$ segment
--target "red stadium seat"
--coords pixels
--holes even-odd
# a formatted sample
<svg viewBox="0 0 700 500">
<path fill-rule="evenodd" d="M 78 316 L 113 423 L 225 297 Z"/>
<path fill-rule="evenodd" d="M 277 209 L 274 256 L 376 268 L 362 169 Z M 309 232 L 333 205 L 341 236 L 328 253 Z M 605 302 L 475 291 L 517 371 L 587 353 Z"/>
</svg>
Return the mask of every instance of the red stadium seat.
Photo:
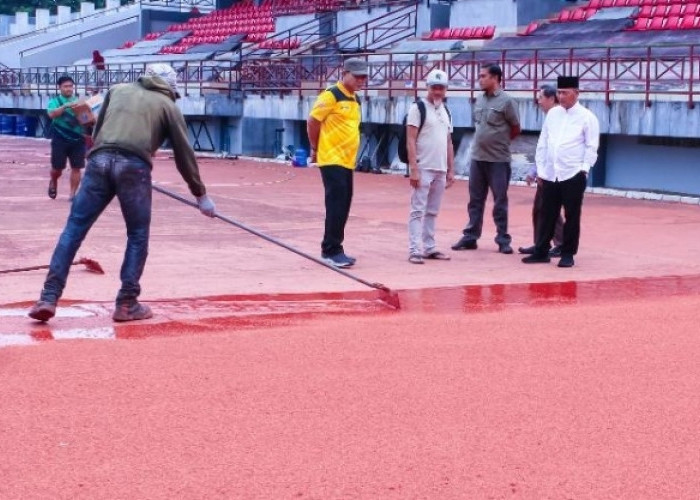
<svg viewBox="0 0 700 500">
<path fill-rule="evenodd" d="M 638 6 L 641 4 L 641 0 L 628 0 L 627 5 L 629 7 L 633 7 Z"/>
<path fill-rule="evenodd" d="M 605 8 L 609 8 L 614 6 L 614 1 L 616 0 L 603 0 L 602 5 L 601 7 Z M 590 9 L 590 4 L 589 7 Z"/>
<path fill-rule="evenodd" d="M 603 0 L 590 0 L 589 4 L 588 5 L 589 8 L 599 8 L 602 6 L 603 2 Z"/>
<path fill-rule="evenodd" d="M 486 39 L 490 39 L 494 37 L 496 28 L 495 26 L 491 25 L 492 26 L 487 26 L 484 31 L 483 37 Z"/>
<path fill-rule="evenodd" d="M 679 28 L 682 29 L 686 30 L 690 29 L 694 29 L 698 20 L 698 18 L 696 18 L 694 14 L 690 14 L 689 16 L 688 14 L 683 17 L 680 25 Z"/>
<path fill-rule="evenodd" d="M 638 17 L 650 18 L 653 17 L 653 12 L 654 8 L 653 7 L 648 5 L 643 5 L 638 15 Z"/>
<path fill-rule="evenodd" d="M 642 31 L 646 30 L 649 22 L 649 18 L 643 17 L 641 17 L 636 20 L 634 25 L 629 29 L 636 31 Z"/>
<path fill-rule="evenodd" d="M 676 30 L 681 28 L 679 28 L 681 21 L 681 17 L 679 16 L 669 16 L 665 24 L 664 28 L 668 30 Z"/>
<path fill-rule="evenodd" d="M 527 25 L 527 26 L 523 31 L 518 33 L 518 36 L 528 36 L 533 32 L 539 27 L 538 23 L 534 21 Z"/>
<path fill-rule="evenodd" d="M 558 21 L 561 22 L 567 22 L 571 20 L 573 13 L 573 11 L 564 9 L 566 10 L 564 10 L 560 11 L 560 13 L 558 17 Z"/>
<path fill-rule="evenodd" d="M 685 7 L 683 4 L 672 4 L 667 14 L 667 16 L 679 16 L 682 14 Z"/>
<path fill-rule="evenodd" d="M 577 22 L 578 21 L 585 21 L 587 17 L 587 12 L 585 8 L 581 8 L 574 10 L 571 19 L 571 21 Z"/>
<path fill-rule="evenodd" d="M 663 17 L 655 17 L 653 18 L 652 18 L 647 28 L 649 30 L 660 30 L 664 29 L 664 24 L 666 19 Z"/>
<path fill-rule="evenodd" d="M 476 28 L 475 28 L 471 35 L 471 38 L 476 39 L 480 39 L 484 38 L 484 35 L 485 27 L 478 27 Z"/>
</svg>

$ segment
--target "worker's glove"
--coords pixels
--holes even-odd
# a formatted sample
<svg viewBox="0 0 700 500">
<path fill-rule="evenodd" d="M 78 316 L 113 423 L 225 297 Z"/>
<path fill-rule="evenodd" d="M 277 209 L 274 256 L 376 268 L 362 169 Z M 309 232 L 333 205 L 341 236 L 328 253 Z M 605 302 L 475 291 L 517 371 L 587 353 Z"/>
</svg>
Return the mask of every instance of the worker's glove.
<svg viewBox="0 0 700 500">
<path fill-rule="evenodd" d="M 214 203 L 208 195 L 205 195 L 197 197 L 197 201 L 198 207 L 201 213 L 210 217 L 214 217 L 215 215 L 216 208 Z"/>
</svg>

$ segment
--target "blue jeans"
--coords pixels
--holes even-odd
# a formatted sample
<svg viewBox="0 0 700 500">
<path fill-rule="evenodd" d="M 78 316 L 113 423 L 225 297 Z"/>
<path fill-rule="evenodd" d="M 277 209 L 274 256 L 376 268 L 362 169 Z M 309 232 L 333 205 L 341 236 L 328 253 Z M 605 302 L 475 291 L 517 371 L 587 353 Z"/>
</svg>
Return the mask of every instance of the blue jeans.
<svg viewBox="0 0 700 500">
<path fill-rule="evenodd" d="M 82 242 L 95 221 L 115 196 L 118 198 L 127 229 L 127 244 L 120 276 L 122 285 L 116 300 L 117 304 L 127 304 L 135 302 L 141 291 L 139 283 L 147 259 L 150 227 L 152 194 L 151 185 L 151 169 L 148 163 L 131 154 L 118 151 L 103 151 L 95 154 L 89 158 L 83 181 L 73 202 L 66 226 L 61 235 L 52 257 L 48 274 L 41 295 L 41 301 L 56 303 L 63 293 L 71 265 Z"/>
</svg>

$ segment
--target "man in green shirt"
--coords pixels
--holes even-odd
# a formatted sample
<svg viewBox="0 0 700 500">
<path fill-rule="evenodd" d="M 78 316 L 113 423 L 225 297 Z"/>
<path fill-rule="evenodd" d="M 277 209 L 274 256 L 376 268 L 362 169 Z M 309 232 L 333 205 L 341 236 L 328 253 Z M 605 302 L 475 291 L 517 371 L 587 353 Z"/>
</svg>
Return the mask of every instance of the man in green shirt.
<svg viewBox="0 0 700 500">
<path fill-rule="evenodd" d="M 50 100 L 47 108 L 48 116 L 52 119 L 51 130 L 51 168 L 48 194 L 50 198 L 55 199 L 57 194 L 57 182 L 66 166 L 69 161 L 71 168 L 70 183 L 70 201 L 74 198 L 81 180 L 81 170 L 85 165 L 86 146 L 83 126 L 78 122 L 72 107 L 79 101 L 74 94 L 74 81 L 69 75 L 63 75 L 58 80 L 59 94 Z"/>
</svg>

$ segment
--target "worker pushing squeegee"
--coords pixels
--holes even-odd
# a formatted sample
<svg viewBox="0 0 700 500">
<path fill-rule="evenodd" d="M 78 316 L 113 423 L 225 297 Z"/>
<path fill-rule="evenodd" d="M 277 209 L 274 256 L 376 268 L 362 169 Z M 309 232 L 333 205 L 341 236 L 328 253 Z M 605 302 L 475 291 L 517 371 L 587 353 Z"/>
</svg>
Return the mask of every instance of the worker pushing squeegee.
<svg viewBox="0 0 700 500">
<path fill-rule="evenodd" d="M 71 265 L 83 240 L 98 217 L 115 196 L 118 198 L 127 228 L 127 244 L 120 277 L 122 284 L 117 296 L 113 320 L 118 321 L 140 320 L 152 317 L 151 308 L 137 301 L 141 290 L 139 282 L 144 269 L 148 251 L 152 193 L 151 186 L 152 156 L 167 138 L 172 145 L 177 168 L 194 196 L 201 213 L 211 217 L 215 216 L 215 207 L 202 183 L 193 151 L 188 140 L 185 120 L 175 101 L 179 96 L 175 71 L 169 64 L 152 64 L 147 67 L 144 75 L 137 82 L 115 86 L 110 89 L 101 107 L 94 129 L 94 146 L 89 154 L 85 175 L 78 193 L 72 203 L 68 220 L 54 251 L 40 298 L 28 313 L 31 318 L 45 322 L 55 315 L 56 305 L 63 292 Z"/>
<path fill-rule="evenodd" d="M 139 282 L 144 269 L 148 250 L 152 192 L 151 173 L 153 155 L 166 138 L 171 141 L 177 168 L 196 199 L 196 204 L 156 186 L 152 188 L 179 200 L 198 207 L 204 215 L 218 218 L 285 248 L 354 280 L 381 291 L 386 295 L 383 299 L 391 305 L 398 306 L 397 297 L 384 285 L 367 282 L 230 219 L 217 214 L 212 200 L 207 196 L 205 187 L 201 180 L 193 150 L 188 141 L 184 117 L 174 102 L 179 96 L 175 71 L 169 64 L 153 64 L 147 66 L 145 74 L 135 83 L 118 85 L 110 89 L 99 112 L 94 133 L 94 147 L 90 152 L 83 182 L 73 202 L 66 226 L 60 237 L 49 266 L 49 271 L 39 300 L 28 313 L 31 318 L 45 322 L 53 317 L 65 286 L 70 267 L 85 236 L 100 214 L 116 195 L 119 200 L 127 228 L 127 246 L 121 270 L 122 286 L 118 293 L 113 317 L 114 321 L 133 321 L 152 317 L 152 312 L 148 306 L 137 301 L 141 290 Z"/>
</svg>

